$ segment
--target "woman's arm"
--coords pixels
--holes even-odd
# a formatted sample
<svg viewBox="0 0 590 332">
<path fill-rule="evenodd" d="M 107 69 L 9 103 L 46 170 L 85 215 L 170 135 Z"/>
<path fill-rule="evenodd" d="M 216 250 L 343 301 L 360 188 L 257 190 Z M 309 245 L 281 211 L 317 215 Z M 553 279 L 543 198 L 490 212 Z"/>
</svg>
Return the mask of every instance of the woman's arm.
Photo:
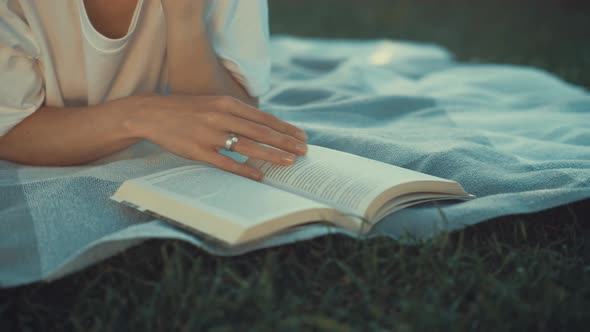
<svg viewBox="0 0 590 332">
<path fill-rule="evenodd" d="M 0 159 L 35 165 L 73 165 L 82 164 L 111 154 L 127 147 L 142 139 L 149 140 L 182 157 L 194 160 L 207 162 L 224 170 L 255 179 L 260 179 L 261 172 L 217 152 L 222 149 L 229 132 L 237 133 L 241 138 L 234 151 L 244 155 L 284 165 L 293 164 L 294 154 L 301 155 L 306 153 L 305 134 L 296 127 L 234 98 L 223 96 L 163 96 L 151 94 L 127 97 L 95 106 L 76 108 L 59 108 L 43 107 L 21 122 L 0 139 Z M 269 144 L 269 148 L 258 143 Z"/>
<path fill-rule="evenodd" d="M 43 106 L 13 128 L 5 135 L 0 137 L 0 159 L 8 160 L 24 164 L 44 166 L 63 166 L 83 164 L 103 157 L 125 148 L 137 142 L 140 138 L 132 137 L 127 127 L 133 109 L 126 106 L 131 100 L 121 100 L 89 107 L 56 108 Z"/>
<path fill-rule="evenodd" d="M 234 97 L 253 106 L 258 106 L 258 98 L 251 97 L 241 84 L 237 82 L 224 66 L 220 62 L 213 49 L 207 28 L 204 21 L 205 0 L 163 0 L 163 5 L 167 23 L 167 59 L 169 86 L 172 94 L 215 95 L 226 95 Z"/>
</svg>

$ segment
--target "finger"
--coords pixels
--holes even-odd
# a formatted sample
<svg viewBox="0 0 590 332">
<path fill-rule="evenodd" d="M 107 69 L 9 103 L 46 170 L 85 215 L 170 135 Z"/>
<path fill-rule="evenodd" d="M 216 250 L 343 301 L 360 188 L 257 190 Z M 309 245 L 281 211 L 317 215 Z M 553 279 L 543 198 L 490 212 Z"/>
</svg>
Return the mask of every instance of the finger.
<svg viewBox="0 0 590 332">
<path fill-rule="evenodd" d="M 264 146 L 246 137 L 238 135 L 238 142 L 233 144 L 232 150 L 243 155 L 278 164 L 287 165 L 291 165 L 296 159 L 296 155 L 280 150 Z M 209 144 L 215 150 L 220 150 L 225 148 L 225 142 L 229 136 L 229 132 L 215 131 L 211 130 L 207 135 L 207 140 L 206 144 Z"/>
<path fill-rule="evenodd" d="M 218 106 L 221 110 L 232 114 L 237 117 L 243 118 L 259 124 L 264 125 L 286 135 L 292 136 L 302 141 L 307 141 L 307 134 L 301 129 L 285 121 L 284 121 L 269 113 L 264 112 L 235 98 L 229 97 L 222 97 L 217 100 Z"/>
<path fill-rule="evenodd" d="M 223 115 L 222 113 L 218 113 L 216 114 L 220 119 L 213 124 L 217 128 L 223 131 L 232 133 L 249 138 L 257 142 L 263 143 L 282 150 L 300 155 L 304 155 L 307 151 L 307 147 L 305 143 L 293 137 L 277 131 L 267 126 L 236 117 L 230 114 Z M 222 143 L 225 144 L 225 138 Z"/>
<path fill-rule="evenodd" d="M 258 181 L 262 181 L 263 175 L 261 171 L 242 163 L 237 162 L 231 158 L 215 152 L 208 152 L 203 157 L 203 161 L 211 164 L 223 170 L 239 175 Z"/>
<path fill-rule="evenodd" d="M 290 165 L 294 163 L 296 159 L 296 155 L 289 153 L 276 149 L 269 147 L 263 146 L 252 140 L 241 135 L 238 142 L 233 145 L 232 150 L 244 155 L 258 159 L 271 162 L 277 164 L 281 164 L 286 166 Z"/>
</svg>

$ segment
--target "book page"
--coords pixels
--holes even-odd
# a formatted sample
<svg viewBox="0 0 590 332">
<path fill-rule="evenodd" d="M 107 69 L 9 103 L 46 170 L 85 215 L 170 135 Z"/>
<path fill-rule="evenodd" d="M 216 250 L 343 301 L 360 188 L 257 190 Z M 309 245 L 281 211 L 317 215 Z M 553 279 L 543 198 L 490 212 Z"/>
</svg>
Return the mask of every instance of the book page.
<svg viewBox="0 0 590 332">
<path fill-rule="evenodd" d="M 436 181 L 453 182 L 447 180 L 354 155 L 318 146 L 308 145 L 308 153 L 304 156 L 299 156 L 293 165 L 285 166 L 252 158 L 248 159 L 246 163 L 261 170 L 265 174 L 264 183 L 328 204 L 346 212 L 362 216 L 370 204 L 379 194 L 392 187 L 405 183 L 416 181 Z"/>
<path fill-rule="evenodd" d="M 166 191 L 168 195 L 172 195 L 176 198 L 200 209 L 208 210 L 216 215 L 222 216 L 240 224 L 245 228 L 255 225 L 261 222 L 310 208 L 327 207 L 326 205 L 286 192 L 241 176 L 233 174 L 203 163 L 197 165 L 178 168 L 137 179 L 139 181 L 156 189 Z"/>
</svg>

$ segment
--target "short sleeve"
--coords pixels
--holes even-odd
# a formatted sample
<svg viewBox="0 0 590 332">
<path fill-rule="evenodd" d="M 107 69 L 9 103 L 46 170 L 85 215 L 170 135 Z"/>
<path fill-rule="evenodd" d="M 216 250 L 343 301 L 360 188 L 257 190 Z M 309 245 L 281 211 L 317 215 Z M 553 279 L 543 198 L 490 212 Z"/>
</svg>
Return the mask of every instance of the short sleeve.
<svg viewBox="0 0 590 332">
<path fill-rule="evenodd" d="M 271 65 L 270 61 L 268 7 L 267 0 L 217 0 L 212 2 L 208 13 L 213 48 L 223 64 L 239 83 L 240 82 L 252 97 L 259 97 L 269 90 Z"/>
<path fill-rule="evenodd" d="M 29 27 L 17 12 L 14 3 L 9 0 L 0 0 L 0 136 L 4 135 L 15 126 L 37 110 L 44 102 L 44 94 L 43 79 L 40 73 L 38 64 L 39 50 L 33 38 Z"/>
</svg>

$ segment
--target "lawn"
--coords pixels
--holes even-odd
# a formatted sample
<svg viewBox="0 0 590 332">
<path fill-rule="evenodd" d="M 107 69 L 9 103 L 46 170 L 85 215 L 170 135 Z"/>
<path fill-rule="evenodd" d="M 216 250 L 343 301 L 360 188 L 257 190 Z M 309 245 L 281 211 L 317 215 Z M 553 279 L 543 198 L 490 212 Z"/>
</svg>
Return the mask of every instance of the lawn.
<svg viewBox="0 0 590 332">
<path fill-rule="evenodd" d="M 48 284 L 42 283 L 0 291 L 0 331 L 27 330 L 34 331 L 57 330 L 80 331 L 131 330 L 154 331 L 230 331 L 240 328 L 256 330 L 297 330 L 496 331 L 564 331 L 587 330 L 590 319 L 590 205 L 585 201 L 534 214 L 505 217 L 438 238 L 421 246 L 402 246 L 391 240 L 356 241 L 342 236 L 332 236 L 230 258 L 215 257 L 187 244 L 171 241 L 149 241 L 81 272 Z M 270 0 L 272 33 L 322 37 L 357 38 L 390 38 L 433 42 L 449 48 L 461 61 L 507 63 L 535 66 L 548 70 L 571 82 L 590 87 L 590 9 L 583 2 L 548 0 L 495 1 L 375 0 Z"/>
</svg>

